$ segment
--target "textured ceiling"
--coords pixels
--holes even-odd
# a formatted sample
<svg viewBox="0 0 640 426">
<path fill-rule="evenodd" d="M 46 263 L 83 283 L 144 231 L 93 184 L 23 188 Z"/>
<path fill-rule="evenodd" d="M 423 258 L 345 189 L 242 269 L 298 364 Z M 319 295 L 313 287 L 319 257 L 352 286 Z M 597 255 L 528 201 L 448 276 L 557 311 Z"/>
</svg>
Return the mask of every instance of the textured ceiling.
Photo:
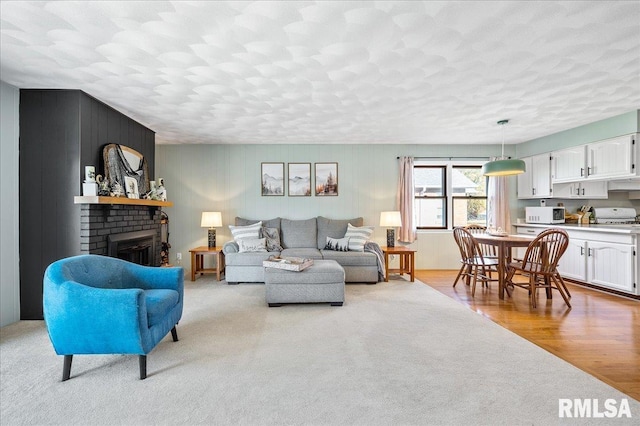
<svg viewBox="0 0 640 426">
<path fill-rule="evenodd" d="M 640 108 L 640 1 L 556 2 L 552 1 L 440 2 L 270 1 L 244 2 L 129 1 L 53 2 L 4 1 L 0 2 L 0 79 L 20 88 L 54 88 L 81 89 L 155 130 L 157 143 L 404 143 L 409 144 L 498 143 L 503 136 L 495 121 L 505 118 L 512 120 L 505 130 L 505 143 L 517 143 L 635 110 Z"/>
</svg>

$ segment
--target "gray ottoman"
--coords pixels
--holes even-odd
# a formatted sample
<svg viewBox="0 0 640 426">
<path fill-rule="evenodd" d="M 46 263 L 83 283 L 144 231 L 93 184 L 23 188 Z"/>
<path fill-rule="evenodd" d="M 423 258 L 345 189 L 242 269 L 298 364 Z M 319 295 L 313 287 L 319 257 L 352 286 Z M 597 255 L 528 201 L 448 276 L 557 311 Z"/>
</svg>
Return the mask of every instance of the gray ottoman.
<svg viewBox="0 0 640 426">
<path fill-rule="evenodd" d="M 266 300 L 269 307 L 280 306 L 285 303 L 319 303 L 326 302 L 334 306 L 342 306 L 344 301 L 345 271 L 335 260 L 314 260 L 314 264 L 300 272 L 296 272 L 273 268 L 265 268 L 265 274 Z"/>
</svg>

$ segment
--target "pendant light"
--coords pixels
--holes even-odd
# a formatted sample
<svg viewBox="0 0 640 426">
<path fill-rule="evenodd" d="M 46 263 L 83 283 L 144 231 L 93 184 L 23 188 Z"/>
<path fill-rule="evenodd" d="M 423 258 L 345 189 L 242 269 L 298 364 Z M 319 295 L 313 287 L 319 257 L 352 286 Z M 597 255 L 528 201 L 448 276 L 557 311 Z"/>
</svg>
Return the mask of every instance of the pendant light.
<svg viewBox="0 0 640 426">
<path fill-rule="evenodd" d="M 499 160 L 491 161 L 484 164 L 482 170 L 484 176 L 504 176 L 515 175 L 523 173 L 527 170 L 524 161 L 516 159 L 505 159 L 504 154 L 504 127 L 509 121 L 508 119 L 497 121 L 498 125 L 502 126 L 502 153 Z"/>
</svg>

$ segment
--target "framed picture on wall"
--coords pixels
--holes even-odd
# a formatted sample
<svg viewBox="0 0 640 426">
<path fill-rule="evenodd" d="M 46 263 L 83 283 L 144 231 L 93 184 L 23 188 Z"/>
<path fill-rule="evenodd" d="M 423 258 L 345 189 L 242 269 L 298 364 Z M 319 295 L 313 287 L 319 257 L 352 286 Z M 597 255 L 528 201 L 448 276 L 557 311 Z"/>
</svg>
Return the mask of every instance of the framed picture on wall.
<svg viewBox="0 0 640 426">
<path fill-rule="evenodd" d="M 284 196 L 284 163 L 277 163 L 263 162 L 261 165 L 261 196 Z"/>
<path fill-rule="evenodd" d="M 288 163 L 288 196 L 311 196 L 311 163 Z"/>
<path fill-rule="evenodd" d="M 315 196 L 338 196 L 338 162 L 330 162 L 328 163 L 315 163 Z"/>
</svg>

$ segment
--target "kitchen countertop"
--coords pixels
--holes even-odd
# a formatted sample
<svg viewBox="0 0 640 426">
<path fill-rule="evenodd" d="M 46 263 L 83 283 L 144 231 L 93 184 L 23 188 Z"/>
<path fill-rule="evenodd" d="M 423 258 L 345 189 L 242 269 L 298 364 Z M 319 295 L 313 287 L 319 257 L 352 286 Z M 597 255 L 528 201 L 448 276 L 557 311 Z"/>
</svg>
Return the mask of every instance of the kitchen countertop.
<svg viewBox="0 0 640 426">
<path fill-rule="evenodd" d="M 568 223 L 562 224 L 538 224 L 516 223 L 512 226 L 521 227 L 548 228 L 555 227 L 570 230 L 575 230 L 599 232 L 630 234 L 640 234 L 640 224 L 622 224 L 618 225 L 608 224 L 572 224 Z"/>
</svg>

